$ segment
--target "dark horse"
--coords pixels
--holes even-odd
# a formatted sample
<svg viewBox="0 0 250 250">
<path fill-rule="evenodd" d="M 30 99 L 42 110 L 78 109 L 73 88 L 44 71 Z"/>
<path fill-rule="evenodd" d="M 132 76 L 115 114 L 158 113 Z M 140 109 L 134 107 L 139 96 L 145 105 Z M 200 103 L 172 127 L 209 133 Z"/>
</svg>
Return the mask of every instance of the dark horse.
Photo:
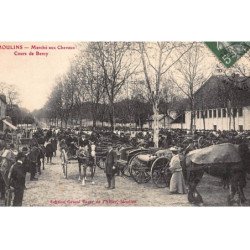
<svg viewBox="0 0 250 250">
<path fill-rule="evenodd" d="M 246 200 L 243 189 L 246 184 L 246 173 L 247 171 L 245 161 L 245 157 L 249 156 L 249 152 L 244 148 L 244 155 L 242 152 L 242 148 L 232 144 L 228 143 L 222 143 L 224 144 L 212 145 L 212 146 L 192 151 L 185 156 L 182 160 L 183 166 L 183 171 L 186 181 L 188 188 L 188 201 L 195 204 L 203 204 L 203 200 L 196 188 L 198 184 L 201 180 L 205 172 L 212 176 L 217 177 L 228 180 L 229 186 L 229 193 L 227 201 L 229 205 L 233 205 L 235 195 L 238 194 L 238 198 L 237 202 L 239 205 L 244 204 Z"/>
</svg>

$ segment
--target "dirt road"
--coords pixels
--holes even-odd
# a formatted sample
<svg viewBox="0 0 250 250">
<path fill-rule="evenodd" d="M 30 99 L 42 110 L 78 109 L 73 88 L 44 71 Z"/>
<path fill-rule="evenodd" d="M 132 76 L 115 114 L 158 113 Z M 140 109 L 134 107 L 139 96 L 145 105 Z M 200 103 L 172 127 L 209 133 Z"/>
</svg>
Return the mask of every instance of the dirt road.
<svg viewBox="0 0 250 250">
<path fill-rule="evenodd" d="M 105 189 L 106 182 L 106 178 L 103 170 L 96 168 L 96 172 L 94 178 L 95 183 L 93 186 L 90 181 L 86 181 L 86 186 L 82 186 L 80 181 L 78 181 L 78 166 L 76 161 L 71 162 L 68 166 L 68 179 L 64 178 L 60 164 L 59 157 L 55 157 L 53 160 L 53 164 L 45 164 L 45 169 L 39 177 L 39 181 L 31 182 L 29 180 L 29 174 L 27 174 L 27 180 L 26 184 L 27 188 L 24 195 L 23 206 L 191 206 L 187 200 L 187 195 L 169 195 L 169 188 L 156 188 L 152 182 L 140 185 L 136 183 L 131 179 L 118 176 L 116 178 L 116 189 L 112 190 Z M 204 174 L 202 181 L 198 186 L 198 189 L 203 197 L 205 206 L 223 206 L 227 205 L 226 201 L 228 190 L 224 190 L 220 184 L 220 180 Z M 246 197 L 250 199 L 250 193 L 249 182 L 245 191 Z"/>
</svg>

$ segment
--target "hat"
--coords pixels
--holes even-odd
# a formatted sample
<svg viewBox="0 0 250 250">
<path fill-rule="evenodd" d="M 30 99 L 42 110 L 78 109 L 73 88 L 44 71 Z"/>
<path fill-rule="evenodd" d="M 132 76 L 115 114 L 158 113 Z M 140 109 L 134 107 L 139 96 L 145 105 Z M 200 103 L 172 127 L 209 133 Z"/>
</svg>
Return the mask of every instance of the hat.
<svg viewBox="0 0 250 250">
<path fill-rule="evenodd" d="M 179 148 L 175 146 L 174 146 L 170 148 L 170 151 L 177 152 L 179 151 Z"/>
<path fill-rule="evenodd" d="M 18 152 L 17 157 L 16 155 L 16 160 L 18 160 L 26 156 L 25 155 L 23 152 Z"/>
<path fill-rule="evenodd" d="M 25 154 L 29 152 L 28 148 L 25 146 L 23 147 L 21 152 Z"/>
</svg>

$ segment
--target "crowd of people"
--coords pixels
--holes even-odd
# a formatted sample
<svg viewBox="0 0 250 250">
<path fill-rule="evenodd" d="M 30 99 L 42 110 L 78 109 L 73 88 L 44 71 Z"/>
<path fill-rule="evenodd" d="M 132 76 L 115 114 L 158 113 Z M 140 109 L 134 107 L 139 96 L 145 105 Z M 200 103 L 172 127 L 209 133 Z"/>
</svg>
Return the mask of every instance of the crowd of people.
<svg viewBox="0 0 250 250">
<path fill-rule="evenodd" d="M 53 157 L 55 157 L 59 144 L 59 149 L 67 151 L 67 154 L 73 157 L 83 150 L 89 159 L 88 164 L 94 164 L 96 155 L 95 151 L 97 146 L 103 142 L 103 138 L 107 138 L 110 142 L 107 147 L 107 151 L 105 169 L 107 180 L 107 189 L 115 189 L 115 177 L 118 171 L 117 162 L 119 153 L 116 151 L 126 146 L 150 148 L 154 146 L 152 131 L 140 131 L 116 130 L 112 132 L 107 129 L 91 130 L 90 129 L 70 128 L 66 129 L 56 128 L 44 129 L 38 128 L 29 131 L 29 141 L 28 145 L 23 145 L 21 136 L 17 137 L 17 144 L 6 142 L 5 138 L 1 138 L 0 145 L 1 154 L 0 173 L 0 183 L 1 199 L 5 199 L 11 192 L 14 193 L 13 206 L 21 206 L 25 187 L 26 173 L 30 172 L 30 181 L 37 181 L 41 171 L 41 164 L 53 164 Z M 174 194 L 177 193 L 184 194 L 186 191 L 179 154 L 181 152 L 185 154 L 195 149 L 205 147 L 210 145 L 228 142 L 235 144 L 249 143 L 250 135 L 249 131 L 242 132 L 232 131 L 195 131 L 192 135 L 189 131 L 181 130 L 169 130 L 165 129 L 160 131 L 159 142 L 158 141 L 159 148 L 170 148 L 173 154 L 170 164 L 170 170 L 172 174 L 170 185 L 170 192 Z M 85 178 L 82 183 L 85 184 Z"/>
</svg>

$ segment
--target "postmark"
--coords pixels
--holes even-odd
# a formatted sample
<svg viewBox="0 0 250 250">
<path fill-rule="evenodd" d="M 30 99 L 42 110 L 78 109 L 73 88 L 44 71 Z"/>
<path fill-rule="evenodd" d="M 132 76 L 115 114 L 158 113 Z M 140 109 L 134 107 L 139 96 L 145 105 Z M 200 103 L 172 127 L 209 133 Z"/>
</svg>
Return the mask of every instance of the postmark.
<svg viewBox="0 0 250 250">
<path fill-rule="evenodd" d="M 205 43 L 208 47 L 223 64 L 225 66 L 228 68 L 235 64 L 245 53 L 247 53 L 250 47 L 250 42 L 205 42 Z"/>
</svg>

